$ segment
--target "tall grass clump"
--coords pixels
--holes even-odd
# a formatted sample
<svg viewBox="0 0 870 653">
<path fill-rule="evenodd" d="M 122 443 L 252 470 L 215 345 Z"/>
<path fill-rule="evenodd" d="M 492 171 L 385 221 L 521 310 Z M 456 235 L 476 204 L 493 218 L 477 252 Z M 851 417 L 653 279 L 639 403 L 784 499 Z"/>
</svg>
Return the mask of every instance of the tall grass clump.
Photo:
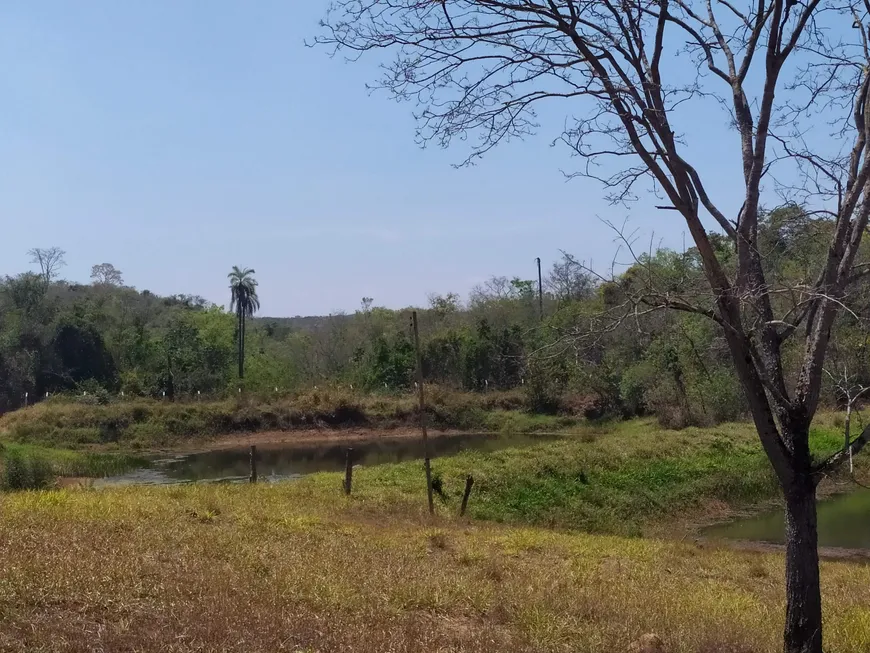
<svg viewBox="0 0 870 653">
<path fill-rule="evenodd" d="M 26 453 L 13 449 L 7 449 L 3 461 L 2 474 L 0 478 L 0 487 L 5 491 L 44 489 L 50 485 L 54 477 L 49 461 L 39 455 Z"/>
</svg>

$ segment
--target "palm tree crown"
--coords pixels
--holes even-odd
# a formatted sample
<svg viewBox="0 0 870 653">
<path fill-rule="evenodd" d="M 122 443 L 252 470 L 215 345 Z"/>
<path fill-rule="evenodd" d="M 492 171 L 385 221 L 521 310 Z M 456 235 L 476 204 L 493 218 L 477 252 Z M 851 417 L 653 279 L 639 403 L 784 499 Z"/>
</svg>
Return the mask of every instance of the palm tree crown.
<svg viewBox="0 0 870 653">
<path fill-rule="evenodd" d="M 260 306 L 256 288 L 258 283 L 254 278 L 255 270 L 246 268 L 242 269 L 234 265 L 232 271 L 227 275 L 230 281 L 231 297 L 230 310 L 241 314 L 245 317 L 252 317 L 254 313 L 258 310 Z"/>
</svg>

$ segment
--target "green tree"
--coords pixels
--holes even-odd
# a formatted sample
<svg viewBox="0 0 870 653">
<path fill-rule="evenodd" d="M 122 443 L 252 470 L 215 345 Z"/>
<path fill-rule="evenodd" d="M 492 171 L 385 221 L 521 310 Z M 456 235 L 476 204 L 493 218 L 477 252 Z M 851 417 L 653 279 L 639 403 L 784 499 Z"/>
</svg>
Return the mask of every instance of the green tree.
<svg viewBox="0 0 870 653">
<path fill-rule="evenodd" d="M 239 378 L 244 378 L 245 335 L 246 319 L 253 316 L 260 306 L 256 288 L 258 282 L 254 279 L 255 269 L 241 269 L 234 265 L 232 271 L 227 275 L 230 282 L 231 296 L 230 311 L 235 310 L 237 318 L 238 356 L 238 372 Z"/>
</svg>

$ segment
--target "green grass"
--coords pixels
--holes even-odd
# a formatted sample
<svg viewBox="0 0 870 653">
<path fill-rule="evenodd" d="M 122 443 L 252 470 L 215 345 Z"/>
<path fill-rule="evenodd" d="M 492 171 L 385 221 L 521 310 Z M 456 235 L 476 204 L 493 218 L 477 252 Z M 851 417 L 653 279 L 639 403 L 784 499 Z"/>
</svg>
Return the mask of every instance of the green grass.
<svg viewBox="0 0 870 653">
<path fill-rule="evenodd" d="M 430 422 L 436 426 L 509 433 L 562 432 L 560 440 L 544 440 L 533 446 L 486 453 L 468 452 L 434 461 L 434 469 L 446 495 L 438 500 L 456 510 L 467 475 L 473 475 L 476 482 L 469 513 L 476 518 L 502 522 L 525 523 L 625 535 L 649 533 L 682 520 L 688 528 L 729 517 L 738 512 L 770 505 L 780 493 L 751 424 L 733 423 L 706 428 L 664 429 L 652 419 L 590 424 L 571 416 L 532 415 L 515 409 L 519 396 L 497 392 L 486 395 L 452 394 L 435 389 L 431 394 Z M 93 451 L 93 442 L 74 439 L 83 430 L 113 435 L 96 439 L 102 451 L 123 451 L 169 445 L 239 431 L 300 428 L 321 424 L 316 415 L 328 415 L 330 424 L 363 425 L 378 430 L 416 423 L 413 396 L 353 396 L 326 390 L 263 404 L 243 399 L 200 404 L 141 401 L 102 405 L 50 401 L 0 418 L 0 429 L 11 442 L 78 446 L 77 451 L 51 450 L 52 467 L 61 475 L 100 476 L 129 467 L 132 459 Z M 385 502 L 411 497 L 416 502 L 423 491 L 419 461 L 358 470 L 355 491 L 382 497 Z M 812 446 L 820 459 L 841 447 L 842 419 L 836 415 L 822 415 L 812 432 Z M 338 485 L 337 477 L 326 475 L 319 483 Z M 356 416 L 349 422 L 340 422 L 338 416 Z M 862 457 L 857 460 L 862 471 L 866 466 Z"/>
<path fill-rule="evenodd" d="M 523 523 L 633 536 L 672 528 L 677 522 L 690 529 L 703 523 L 726 518 L 742 511 L 771 505 L 781 494 L 751 424 L 733 423 L 710 428 L 689 428 L 679 431 L 662 429 L 651 418 L 601 426 L 585 426 L 554 440 L 545 440 L 533 446 L 485 453 L 471 451 L 433 461 L 433 470 L 445 491 L 439 501 L 443 510 L 457 511 L 467 474 L 476 479 L 468 512 L 472 517 L 500 522 Z M 418 461 L 360 469 L 354 473 L 354 492 L 385 505 L 395 502 L 420 502 L 424 495 L 422 464 Z M 813 448 L 825 453 L 835 450 L 841 436 L 833 429 L 823 425 L 812 432 Z M 323 489 L 340 486 L 340 475 L 322 474 L 314 479 Z M 859 460 L 859 471 L 870 467 Z"/>
<path fill-rule="evenodd" d="M 51 485 L 57 477 L 84 477 L 97 478 L 121 473 L 133 468 L 147 466 L 149 461 L 141 456 L 125 454 L 57 449 L 29 444 L 6 443 L 0 446 L 0 484 L 6 489 L 37 489 Z M 12 481 L 9 474 L 13 467 L 18 478 Z"/>
</svg>

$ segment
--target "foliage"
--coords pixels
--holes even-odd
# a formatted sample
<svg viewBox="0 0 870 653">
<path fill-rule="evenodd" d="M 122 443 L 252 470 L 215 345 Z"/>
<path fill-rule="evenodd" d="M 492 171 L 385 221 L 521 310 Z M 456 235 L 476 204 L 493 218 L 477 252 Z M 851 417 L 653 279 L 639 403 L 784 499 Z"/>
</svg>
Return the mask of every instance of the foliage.
<svg viewBox="0 0 870 653">
<path fill-rule="evenodd" d="M 6 491 L 18 490 L 41 489 L 47 487 L 53 478 L 49 463 L 41 456 L 32 454 L 28 455 L 13 449 L 4 452 L 2 474 L 0 478 L 0 488 Z"/>
<path fill-rule="evenodd" d="M 236 399 L 240 388 L 270 402 L 278 397 L 305 395 L 320 386 L 391 395 L 413 389 L 415 360 L 407 312 L 379 307 L 367 296 L 356 313 L 307 318 L 258 318 L 259 299 L 253 270 L 236 267 L 230 274 L 230 312 L 192 295 L 161 296 L 113 284 L 78 285 L 28 272 L 0 281 L 0 412 L 45 399 L 46 394 L 79 395 L 79 400 L 97 403 L 143 397 L 209 402 L 228 397 Z M 669 426 L 709 425 L 743 416 L 746 404 L 732 373 L 723 336 L 702 316 L 651 311 L 605 331 L 593 342 L 578 343 L 576 335 L 592 324 L 603 309 L 652 279 L 662 291 L 691 287 L 703 292 L 705 282 L 696 250 L 681 253 L 665 250 L 640 255 L 637 263 L 612 282 L 601 284 L 572 256 L 565 252 L 545 277 L 544 322 L 538 316 L 537 284 L 514 277 L 494 277 L 476 287 L 465 305 L 455 293 L 429 296 L 429 308 L 419 310 L 424 379 L 447 390 L 485 394 L 515 390 L 522 399 L 513 409 L 591 417 L 653 415 Z M 831 227 L 826 221 L 805 216 L 798 207 L 788 206 L 765 214 L 759 231 L 769 275 L 780 280 L 802 276 L 819 246 L 818 233 Z M 870 383 L 869 351 L 860 321 L 847 314 L 836 323 L 831 354 L 837 370 L 845 366 L 858 382 Z M 459 410 L 437 406 L 445 424 L 479 426 L 483 421 L 472 401 Z M 797 376 L 801 351 L 785 348 L 786 375 Z M 730 260 L 728 240 L 716 240 L 723 261 Z M 836 401 L 834 387 L 825 388 L 828 403 Z M 870 292 L 867 297 L 857 315 L 870 311 Z"/>
<path fill-rule="evenodd" d="M 122 273 L 112 263 L 103 263 L 92 266 L 91 277 L 95 285 L 117 286 L 121 286 L 123 283 Z"/>
</svg>

